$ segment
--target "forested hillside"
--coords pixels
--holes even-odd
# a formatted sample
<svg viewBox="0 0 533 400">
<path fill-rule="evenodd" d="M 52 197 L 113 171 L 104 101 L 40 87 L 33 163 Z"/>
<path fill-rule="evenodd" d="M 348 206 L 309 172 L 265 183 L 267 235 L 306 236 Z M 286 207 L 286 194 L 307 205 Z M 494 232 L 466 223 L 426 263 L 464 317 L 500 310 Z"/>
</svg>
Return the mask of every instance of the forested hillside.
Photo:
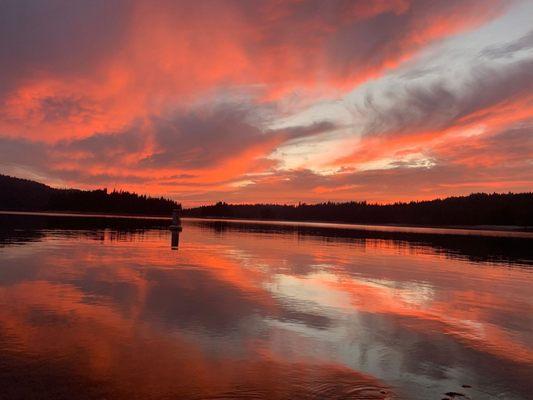
<svg viewBox="0 0 533 400">
<path fill-rule="evenodd" d="M 105 189 L 94 190 L 58 189 L 33 181 L 0 175 L 0 210 L 32 211 L 60 211 L 95 212 L 125 214 L 156 215 L 170 215 L 173 209 L 180 206 L 175 201 L 163 198 L 156 198 L 123 191 L 115 191 L 109 192 Z"/>
</svg>

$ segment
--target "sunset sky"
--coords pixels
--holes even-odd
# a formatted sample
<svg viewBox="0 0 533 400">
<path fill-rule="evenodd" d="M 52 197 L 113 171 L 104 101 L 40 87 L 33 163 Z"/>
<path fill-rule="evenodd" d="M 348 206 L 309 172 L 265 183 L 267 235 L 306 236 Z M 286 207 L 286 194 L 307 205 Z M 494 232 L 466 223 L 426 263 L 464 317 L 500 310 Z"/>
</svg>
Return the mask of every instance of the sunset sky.
<svg viewBox="0 0 533 400">
<path fill-rule="evenodd" d="M 164 0 L 0 0 L 0 173 L 37 180 L 58 187 L 122 189 L 170 197 L 191 206 L 222 200 L 229 202 L 277 202 L 363 200 L 383 202 L 440 197 L 478 192 L 532 191 L 533 183 L 533 1 L 463 0 L 384 0 L 366 1 L 328 0 L 226 0 L 169 1 Z"/>
</svg>

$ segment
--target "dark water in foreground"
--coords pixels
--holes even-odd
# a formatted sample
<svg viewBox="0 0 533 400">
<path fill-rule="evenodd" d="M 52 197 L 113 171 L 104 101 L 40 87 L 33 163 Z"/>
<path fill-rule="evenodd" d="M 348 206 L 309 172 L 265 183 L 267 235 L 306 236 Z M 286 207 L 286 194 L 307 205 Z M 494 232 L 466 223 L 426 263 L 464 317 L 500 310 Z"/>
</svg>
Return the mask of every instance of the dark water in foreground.
<svg viewBox="0 0 533 400">
<path fill-rule="evenodd" d="M 119 220 L 0 215 L 0 399 L 462 399 L 529 399 L 533 390 L 533 239 L 523 238 L 483 237 L 324 229 L 318 226 L 286 226 L 187 221 L 177 243 L 162 221 Z"/>
</svg>

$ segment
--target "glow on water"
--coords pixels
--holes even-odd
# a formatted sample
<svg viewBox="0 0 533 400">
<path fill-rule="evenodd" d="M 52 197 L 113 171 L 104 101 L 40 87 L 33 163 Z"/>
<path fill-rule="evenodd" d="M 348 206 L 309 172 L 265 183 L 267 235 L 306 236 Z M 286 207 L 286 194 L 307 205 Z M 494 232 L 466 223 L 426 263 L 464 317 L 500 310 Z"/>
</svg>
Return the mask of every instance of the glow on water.
<svg viewBox="0 0 533 400">
<path fill-rule="evenodd" d="M 121 221 L 65 222 L 59 217 L 2 216 L 0 232 L 0 383 L 7 398 L 167 399 L 171 398 L 358 399 L 439 399 L 462 395 L 472 398 L 527 399 L 531 389 L 533 309 L 530 238 L 480 237 L 379 232 L 363 232 L 338 234 L 299 226 L 240 224 L 218 221 L 186 221 L 178 245 L 167 229 L 140 221 L 124 226 Z"/>
</svg>

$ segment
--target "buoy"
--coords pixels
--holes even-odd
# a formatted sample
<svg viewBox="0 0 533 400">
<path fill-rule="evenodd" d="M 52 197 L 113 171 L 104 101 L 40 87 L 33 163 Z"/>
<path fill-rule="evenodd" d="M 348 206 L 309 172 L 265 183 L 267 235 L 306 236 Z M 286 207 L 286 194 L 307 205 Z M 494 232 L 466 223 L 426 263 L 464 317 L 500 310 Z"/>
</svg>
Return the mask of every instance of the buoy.
<svg viewBox="0 0 533 400">
<path fill-rule="evenodd" d="M 172 223 L 169 228 L 170 230 L 175 231 L 181 231 L 182 229 L 180 215 L 180 210 L 178 209 L 174 209 L 172 213 Z"/>
</svg>

